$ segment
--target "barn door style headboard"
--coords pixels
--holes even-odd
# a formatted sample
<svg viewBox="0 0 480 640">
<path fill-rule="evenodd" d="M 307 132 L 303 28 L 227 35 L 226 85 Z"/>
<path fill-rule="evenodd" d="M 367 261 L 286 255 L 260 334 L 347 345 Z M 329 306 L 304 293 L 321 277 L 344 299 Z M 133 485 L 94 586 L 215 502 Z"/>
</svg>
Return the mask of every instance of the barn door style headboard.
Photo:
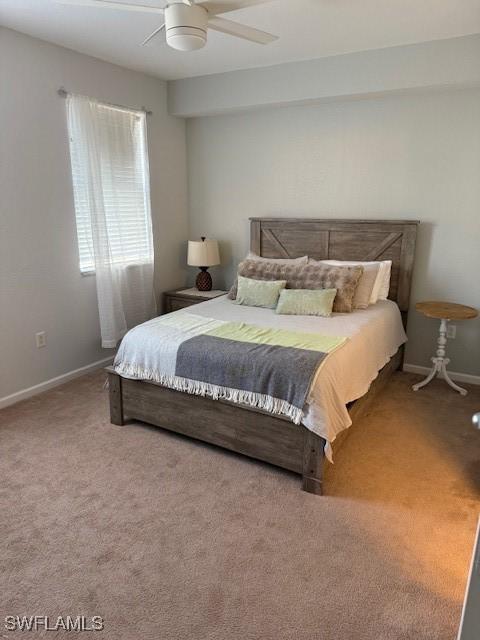
<svg viewBox="0 0 480 640">
<path fill-rule="evenodd" d="M 298 218 L 250 218 L 250 249 L 262 257 L 279 258 L 293 258 L 306 255 L 317 260 L 328 259 L 361 261 L 392 260 L 392 268 L 389 298 L 397 303 L 404 316 L 408 310 L 418 221 L 410 220 L 349 220 Z"/>
</svg>

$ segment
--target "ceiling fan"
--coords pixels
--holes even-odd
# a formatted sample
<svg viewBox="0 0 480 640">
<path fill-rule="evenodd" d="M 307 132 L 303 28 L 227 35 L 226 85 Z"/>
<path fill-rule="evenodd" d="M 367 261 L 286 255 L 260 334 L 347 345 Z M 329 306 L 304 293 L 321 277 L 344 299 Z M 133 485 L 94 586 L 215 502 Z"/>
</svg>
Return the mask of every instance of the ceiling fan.
<svg viewBox="0 0 480 640">
<path fill-rule="evenodd" d="M 152 13 L 163 16 L 164 22 L 150 34 L 140 45 L 145 45 L 162 31 L 166 31 L 166 41 L 169 46 L 180 51 L 190 51 L 202 48 L 207 42 L 207 30 L 211 29 L 260 44 L 267 44 L 277 40 L 277 36 L 268 33 L 218 16 L 225 13 L 271 1 L 272 0 L 202 0 L 198 2 L 191 0 L 184 0 L 169 2 L 162 7 L 120 2 L 109 0 L 56 0 L 62 4 L 108 8 L 112 9 Z"/>
</svg>

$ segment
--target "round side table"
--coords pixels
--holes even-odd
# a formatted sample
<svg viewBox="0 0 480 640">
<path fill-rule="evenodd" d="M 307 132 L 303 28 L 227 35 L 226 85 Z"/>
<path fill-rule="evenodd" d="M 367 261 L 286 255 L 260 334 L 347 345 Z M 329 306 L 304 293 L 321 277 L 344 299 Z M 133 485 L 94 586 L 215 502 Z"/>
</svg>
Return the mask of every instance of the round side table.
<svg viewBox="0 0 480 640">
<path fill-rule="evenodd" d="M 471 307 L 453 303 L 434 301 L 421 302 L 416 304 L 416 310 L 420 312 L 427 317 L 431 318 L 440 319 L 439 336 L 437 342 L 437 347 L 436 356 L 431 358 L 433 366 L 427 377 L 419 383 L 413 385 L 412 389 L 416 391 L 425 386 L 438 374 L 454 389 L 463 396 L 467 395 L 467 390 L 457 385 L 452 381 L 447 372 L 446 367 L 450 360 L 446 357 L 447 331 L 447 323 L 451 320 L 463 320 L 475 318 L 478 314 L 477 310 Z"/>
</svg>

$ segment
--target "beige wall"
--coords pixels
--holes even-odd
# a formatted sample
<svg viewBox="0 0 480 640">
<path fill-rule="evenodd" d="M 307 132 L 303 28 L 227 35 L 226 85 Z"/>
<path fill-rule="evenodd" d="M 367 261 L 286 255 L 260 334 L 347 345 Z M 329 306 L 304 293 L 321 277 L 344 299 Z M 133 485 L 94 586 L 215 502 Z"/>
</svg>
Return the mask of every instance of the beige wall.
<svg viewBox="0 0 480 640">
<path fill-rule="evenodd" d="M 24 389 L 111 355 L 111 351 L 100 349 L 100 336 L 94 276 L 82 277 L 79 270 L 64 101 L 56 93 L 59 86 L 111 102 L 134 106 L 146 106 L 154 112 L 148 119 L 148 130 L 152 207 L 156 261 L 156 293 L 184 283 L 185 271 L 181 249 L 187 236 L 185 135 L 185 121 L 166 114 L 166 84 L 157 80 L 0 27 L 0 112 L 2 125 L 0 141 L 0 399 Z M 47 332 L 47 348 L 36 349 L 34 334 L 42 330 Z"/>
<path fill-rule="evenodd" d="M 421 220 L 411 302 L 434 298 L 455 301 L 480 307 L 480 89 L 464 89 L 388 96 L 374 99 L 341 101 L 315 106 L 300 106 L 190 119 L 187 124 L 190 236 L 216 236 L 221 242 L 223 267 L 213 271 L 218 286 L 230 286 L 237 262 L 244 256 L 248 246 L 248 216 L 272 216 L 410 218 Z M 480 323 L 479 319 L 457 324 L 457 338 L 449 344 L 452 370 L 480 376 Z M 412 311 L 409 317 L 407 361 L 412 364 L 428 366 L 438 325 Z"/>
</svg>

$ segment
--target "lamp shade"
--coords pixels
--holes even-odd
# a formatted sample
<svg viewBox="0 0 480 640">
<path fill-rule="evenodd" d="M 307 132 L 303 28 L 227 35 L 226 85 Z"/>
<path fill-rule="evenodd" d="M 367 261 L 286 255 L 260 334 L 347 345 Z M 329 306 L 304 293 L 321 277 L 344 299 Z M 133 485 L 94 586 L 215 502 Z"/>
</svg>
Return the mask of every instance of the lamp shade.
<svg viewBox="0 0 480 640">
<path fill-rule="evenodd" d="M 189 266 L 208 267 L 220 264 L 218 245 L 217 241 L 212 239 L 203 239 L 198 241 L 188 241 L 188 253 L 187 262 Z"/>
</svg>

